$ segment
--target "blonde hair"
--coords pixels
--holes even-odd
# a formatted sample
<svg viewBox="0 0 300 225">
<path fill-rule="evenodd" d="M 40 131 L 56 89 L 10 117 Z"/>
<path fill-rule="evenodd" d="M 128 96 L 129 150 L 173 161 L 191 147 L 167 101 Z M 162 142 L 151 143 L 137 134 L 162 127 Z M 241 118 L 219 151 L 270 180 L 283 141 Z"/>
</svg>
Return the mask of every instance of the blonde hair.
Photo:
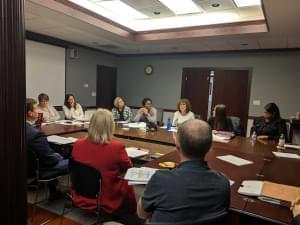
<svg viewBox="0 0 300 225">
<path fill-rule="evenodd" d="M 113 135 L 114 129 L 114 124 L 112 114 L 110 110 L 100 108 L 95 112 L 94 112 L 90 121 L 90 123 L 88 131 L 88 138 L 93 142 L 99 144 L 105 144 L 109 143 L 110 140 Z"/>
<path fill-rule="evenodd" d="M 116 97 L 113 102 L 114 105 L 117 109 L 118 107 L 118 103 L 120 100 L 124 102 L 125 103 L 123 99 L 120 97 Z"/>
</svg>

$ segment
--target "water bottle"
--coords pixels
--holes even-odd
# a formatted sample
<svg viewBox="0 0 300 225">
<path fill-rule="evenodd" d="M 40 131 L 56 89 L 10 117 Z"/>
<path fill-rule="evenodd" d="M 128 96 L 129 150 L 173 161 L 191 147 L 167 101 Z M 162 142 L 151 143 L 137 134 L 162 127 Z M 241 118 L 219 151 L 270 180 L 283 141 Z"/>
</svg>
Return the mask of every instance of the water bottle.
<svg viewBox="0 0 300 225">
<path fill-rule="evenodd" d="M 281 134 L 279 138 L 278 145 L 279 147 L 284 148 L 285 142 L 285 138 L 284 134 Z"/>
<path fill-rule="evenodd" d="M 167 130 L 169 131 L 171 129 L 172 125 L 172 123 L 170 118 L 168 118 L 167 125 Z"/>
<path fill-rule="evenodd" d="M 252 133 L 251 139 L 254 143 L 257 139 L 257 135 L 255 131 Z"/>
</svg>

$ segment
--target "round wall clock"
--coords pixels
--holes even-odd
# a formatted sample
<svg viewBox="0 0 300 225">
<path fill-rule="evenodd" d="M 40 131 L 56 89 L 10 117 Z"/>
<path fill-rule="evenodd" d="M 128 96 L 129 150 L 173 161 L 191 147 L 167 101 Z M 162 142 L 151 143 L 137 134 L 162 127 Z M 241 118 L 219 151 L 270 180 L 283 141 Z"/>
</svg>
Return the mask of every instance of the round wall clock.
<svg viewBox="0 0 300 225">
<path fill-rule="evenodd" d="M 151 75 L 153 72 L 153 67 L 151 65 L 147 65 L 146 67 L 145 65 L 144 72 L 146 75 Z"/>
</svg>

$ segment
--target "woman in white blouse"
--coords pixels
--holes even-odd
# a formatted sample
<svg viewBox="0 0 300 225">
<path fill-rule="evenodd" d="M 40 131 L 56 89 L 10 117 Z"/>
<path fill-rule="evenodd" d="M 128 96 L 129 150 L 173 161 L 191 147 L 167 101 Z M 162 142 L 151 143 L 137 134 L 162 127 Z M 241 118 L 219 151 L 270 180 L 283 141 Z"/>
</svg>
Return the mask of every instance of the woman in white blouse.
<svg viewBox="0 0 300 225">
<path fill-rule="evenodd" d="M 40 95 L 39 93 L 38 100 L 39 102 L 37 111 L 42 114 L 43 122 L 52 122 L 56 121 L 60 119 L 60 116 L 56 110 L 53 106 L 49 104 L 49 97 L 47 94 L 43 93 L 41 93 Z"/>
<path fill-rule="evenodd" d="M 75 101 L 75 98 L 73 94 L 67 94 L 65 98 L 65 100 L 64 104 L 63 109 L 65 116 L 66 119 L 75 120 L 83 120 L 84 118 L 84 114 L 81 105 Z"/>
<path fill-rule="evenodd" d="M 187 99 L 180 99 L 177 105 L 178 111 L 175 112 L 173 120 L 173 126 L 177 126 L 184 122 L 188 120 L 193 119 L 195 118 L 194 113 L 190 111 L 191 109 L 191 105 L 189 100 Z"/>
</svg>

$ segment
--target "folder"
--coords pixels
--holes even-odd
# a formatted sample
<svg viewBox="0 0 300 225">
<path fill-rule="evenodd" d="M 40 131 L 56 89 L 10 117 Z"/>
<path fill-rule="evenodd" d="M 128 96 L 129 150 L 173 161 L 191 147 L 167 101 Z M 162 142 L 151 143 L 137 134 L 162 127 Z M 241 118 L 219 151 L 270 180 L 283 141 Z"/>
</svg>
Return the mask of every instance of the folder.
<svg viewBox="0 0 300 225">
<path fill-rule="evenodd" d="M 244 181 L 243 181 L 239 189 L 238 188 L 238 193 L 245 195 L 258 197 L 259 200 L 264 201 L 275 204 L 290 207 L 292 200 L 293 202 L 296 198 L 300 197 L 300 187 L 275 183 L 274 182 L 264 181 L 250 180 L 246 180 Z"/>
</svg>

